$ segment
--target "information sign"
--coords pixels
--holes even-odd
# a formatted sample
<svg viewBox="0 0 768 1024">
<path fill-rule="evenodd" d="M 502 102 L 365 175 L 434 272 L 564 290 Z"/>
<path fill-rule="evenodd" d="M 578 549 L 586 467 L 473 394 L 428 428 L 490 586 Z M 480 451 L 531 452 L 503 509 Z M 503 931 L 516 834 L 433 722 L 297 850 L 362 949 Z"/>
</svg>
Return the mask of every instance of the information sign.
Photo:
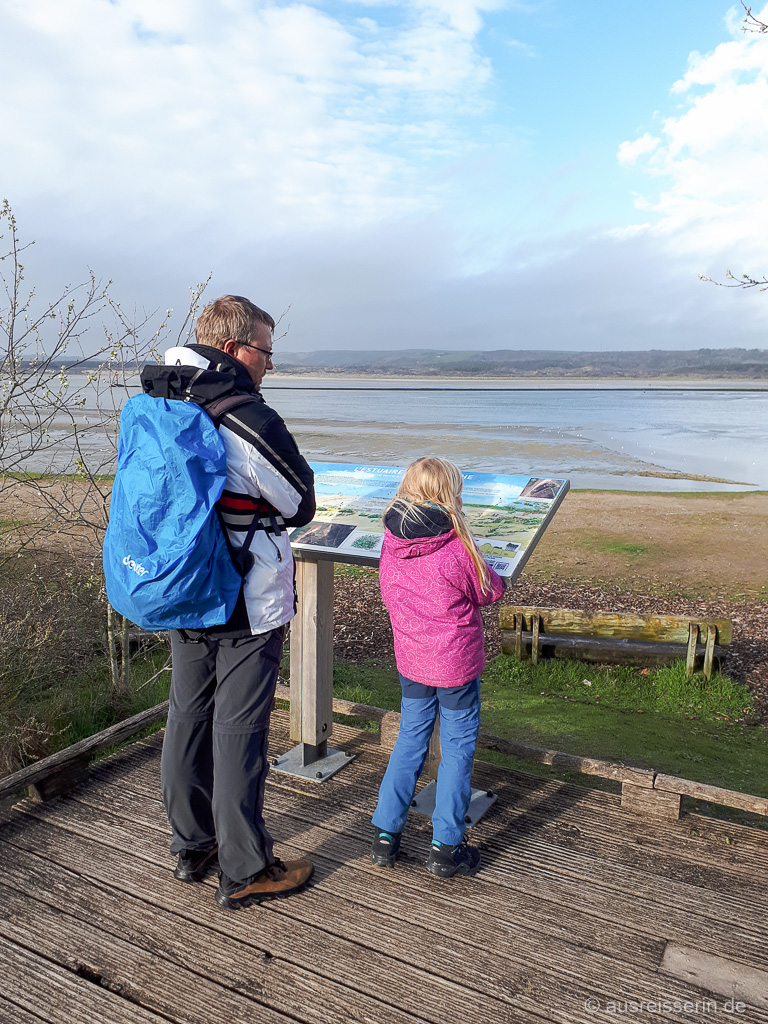
<svg viewBox="0 0 768 1024">
<path fill-rule="evenodd" d="M 296 556 L 360 564 L 377 565 L 384 536 L 382 513 L 395 494 L 405 468 L 328 463 L 313 463 L 318 512 L 311 524 L 293 529 L 290 535 Z M 463 509 L 471 530 L 486 561 L 502 576 L 516 579 L 570 487 L 567 480 L 544 477 L 516 476 L 464 472 Z"/>
</svg>

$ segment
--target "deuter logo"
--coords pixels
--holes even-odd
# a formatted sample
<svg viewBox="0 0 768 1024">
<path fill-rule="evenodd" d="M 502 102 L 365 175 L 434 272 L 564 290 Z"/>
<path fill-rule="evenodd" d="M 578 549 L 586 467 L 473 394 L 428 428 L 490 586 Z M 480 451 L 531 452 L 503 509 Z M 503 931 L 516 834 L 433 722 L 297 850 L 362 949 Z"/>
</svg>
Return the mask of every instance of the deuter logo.
<svg viewBox="0 0 768 1024">
<path fill-rule="evenodd" d="M 141 577 L 149 572 L 149 570 L 145 568 L 140 564 L 136 562 L 128 556 L 125 556 L 123 560 L 123 564 L 129 567 Z"/>
</svg>

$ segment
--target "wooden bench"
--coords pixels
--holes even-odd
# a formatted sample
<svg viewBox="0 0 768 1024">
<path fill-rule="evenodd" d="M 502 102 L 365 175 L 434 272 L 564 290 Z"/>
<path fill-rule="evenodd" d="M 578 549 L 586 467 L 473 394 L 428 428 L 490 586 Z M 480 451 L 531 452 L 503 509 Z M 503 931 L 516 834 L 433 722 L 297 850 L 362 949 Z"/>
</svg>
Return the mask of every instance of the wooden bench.
<svg viewBox="0 0 768 1024">
<path fill-rule="evenodd" d="M 591 613 L 568 609 L 515 606 L 502 606 L 499 615 L 503 652 L 521 659 L 529 655 L 533 663 L 537 663 L 540 656 L 552 656 L 601 663 L 652 665 L 668 663 L 685 657 L 688 676 L 700 664 L 706 677 L 710 677 L 715 660 L 720 663 L 721 647 L 732 641 L 732 622 L 724 619 L 703 620 L 692 617 L 665 615 L 644 617 L 626 613 Z"/>
</svg>

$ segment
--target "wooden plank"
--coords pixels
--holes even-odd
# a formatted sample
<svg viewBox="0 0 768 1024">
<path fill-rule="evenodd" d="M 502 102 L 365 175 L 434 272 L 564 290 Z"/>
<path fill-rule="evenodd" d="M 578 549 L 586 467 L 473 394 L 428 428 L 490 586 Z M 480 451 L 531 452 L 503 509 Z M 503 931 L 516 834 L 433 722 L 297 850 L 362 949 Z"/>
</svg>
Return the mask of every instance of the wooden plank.
<svg viewBox="0 0 768 1024">
<path fill-rule="evenodd" d="M 418 902 L 413 900 L 414 879 L 405 885 L 375 872 L 370 882 L 346 866 L 321 876 L 322 892 L 316 884 L 300 897 L 264 908 L 257 933 L 276 958 L 291 950 L 300 958 L 306 945 L 302 935 L 308 917 L 322 927 L 329 918 L 334 922 L 333 934 L 322 940 L 329 945 L 316 953 L 330 969 L 346 970 L 350 954 L 355 958 L 354 976 L 358 985 L 377 984 L 369 974 L 371 955 L 365 948 L 370 942 L 381 955 L 407 948 L 407 961 L 389 961 L 390 989 L 398 987 L 401 999 L 413 1002 L 413 992 L 419 992 L 419 1017 L 431 1021 L 531 1021 L 541 1015 L 548 1021 L 589 1021 L 583 1004 L 590 995 L 622 992 L 628 995 L 660 990 L 656 967 L 663 943 L 621 942 L 628 960 L 618 961 L 615 942 L 603 943 L 603 953 L 578 941 L 545 939 L 526 922 L 504 921 L 488 930 L 486 891 L 479 906 L 475 894 L 478 886 L 470 881 L 449 888 L 421 873 Z M 349 883 L 356 879 L 356 894 L 367 894 L 365 913 L 334 893 L 341 881 Z M 557 911 L 552 915 L 563 934 L 573 938 L 573 921 Z M 358 947 L 345 957 L 337 955 L 340 942 L 354 942 Z M 196 893 L 189 886 L 183 893 L 185 918 Z M 274 913 L 286 918 L 281 938 L 276 937 Z M 645 944 L 650 960 L 644 968 L 637 963 L 638 952 Z M 199 955 L 194 928 L 186 955 Z M 461 942 L 456 933 L 456 908 L 461 905 Z M 119 909 L 119 897 L 112 912 L 108 904 L 102 911 L 107 919 Z M 429 973 L 420 979 L 411 977 L 417 967 Z M 132 921 L 132 928 L 143 928 L 144 919 Z M 153 895 L 162 894 L 162 885 L 152 885 Z M 234 915 L 224 915 L 223 923 L 229 927 Z M 461 990 L 454 992 L 455 979 L 461 979 Z M 508 915 L 510 904 L 508 898 L 501 905 Z M 369 1020 L 385 1022 L 386 1016 L 373 1016 Z M 88 905 L 77 911 L 88 918 Z M 146 878 L 138 883 L 146 893 Z M 594 921 L 599 929 L 612 928 Z M 121 871 L 118 884 L 126 884 Z M 379 878 L 386 891 L 379 890 Z M 151 916 L 151 907 L 142 912 Z"/>
<path fill-rule="evenodd" d="M 45 1019 L 20 1006 L 16 1003 L 13 1003 L 6 999 L 0 993 L 0 1024 L 45 1024 Z"/>
<path fill-rule="evenodd" d="M 689 634 L 686 657 L 686 675 L 690 678 L 693 674 L 695 669 L 699 631 L 698 625 L 693 622 L 689 624 Z"/>
<path fill-rule="evenodd" d="M 682 779 L 658 773 L 654 782 L 654 789 L 687 796 L 697 799 L 732 807 L 768 817 L 768 798 L 754 796 L 705 784 Z"/>
<path fill-rule="evenodd" d="M 716 640 L 717 631 L 715 626 L 710 623 L 707 628 L 707 637 L 705 654 L 703 668 L 703 673 L 708 680 L 711 675 L 713 665 L 714 647 Z"/>
<path fill-rule="evenodd" d="M 617 795 L 595 790 L 588 790 L 476 761 L 473 772 L 473 784 L 499 791 L 501 799 L 492 812 L 493 826 L 514 829 L 518 817 L 538 822 L 537 827 L 560 839 L 563 816 L 576 823 L 578 828 L 567 827 L 564 835 L 569 846 L 572 833 L 596 857 L 616 857 L 636 866 L 645 861 L 663 864 L 665 873 L 680 880 L 701 877 L 701 866 L 706 865 L 713 887 L 728 889 L 726 871 L 737 870 L 743 887 L 746 883 L 762 895 L 762 889 L 754 880 L 768 872 L 768 844 L 762 832 L 686 813 L 685 826 L 675 830 L 653 826 L 651 819 L 641 822 L 622 813 Z M 333 788 L 333 802 L 354 808 L 375 804 L 378 788 L 386 763 L 387 751 L 359 743 L 362 733 L 352 740 L 353 730 L 341 726 L 343 743 L 361 754 L 347 776 L 349 784 Z M 157 768 L 145 762 L 144 756 L 131 751 L 158 745 L 159 736 L 151 736 L 93 768 L 91 778 L 112 779 L 122 791 L 137 791 L 158 800 Z M 272 789 L 294 788 L 277 775 L 270 776 L 269 785 Z M 136 763 L 135 769 L 126 764 L 124 773 L 110 766 L 112 761 Z M 279 722 L 273 730 L 273 743 L 279 743 Z"/>
<path fill-rule="evenodd" d="M 361 877 L 356 869 L 353 877 L 361 879 L 356 890 L 358 902 L 365 895 L 367 909 L 365 913 L 352 914 L 352 919 L 366 922 L 362 932 L 367 943 L 371 929 L 379 936 L 380 922 L 372 929 L 370 915 L 385 905 L 395 915 L 400 937 L 404 934 L 403 920 L 413 920 L 414 914 L 420 923 L 432 915 L 429 903 L 425 903 L 423 866 L 417 864 L 411 869 L 406 866 L 397 888 L 401 894 L 400 900 L 395 902 L 391 886 L 382 891 L 372 869 L 369 869 L 369 878 Z M 494 882 L 487 884 L 479 878 L 465 883 L 466 899 L 470 901 L 466 910 L 463 895 L 457 905 L 458 891 L 454 886 L 443 886 L 436 881 L 432 897 L 447 900 L 446 913 L 456 913 L 457 906 L 461 906 L 462 931 L 465 927 L 474 938 L 475 929 L 487 934 L 481 940 L 491 945 L 500 941 L 507 941 L 505 932 L 497 928 L 495 918 L 502 920 L 509 915 L 510 907 L 517 907 L 518 895 L 513 896 L 500 890 L 497 899 L 493 896 L 496 886 Z M 515 845 L 507 852 L 508 871 L 516 876 L 522 874 L 529 879 L 527 887 L 529 905 L 549 906 L 549 918 L 565 929 L 573 926 L 573 911 L 561 897 L 561 893 L 552 887 L 548 873 L 534 867 L 532 875 L 528 870 L 524 852 Z M 693 935 L 701 936 L 702 928 L 696 923 L 696 916 L 674 910 L 673 906 L 667 907 L 662 903 L 654 914 L 648 904 L 637 916 L 641 919 L 643 928 L 650 934 L 654 921 L 648 922 L 648 917 L 655 919 L 655 935 L 685 936 L 686 941 Z M 355 864 L 353 850 L 357 850 L 365 859 L 366 845 L 359 837 L 362 832 L 360 814 L 351 822 L 351 829 L 359 835 L 355 841 L 340 839 L 339 853 L 327 876 L 328 884 L 335 893 L 339 893 L 342 876 L 347 880 L 350 865 Z M 596 910 L 603 920 L 608 913 L 616 916 L 617 925 L 623 923 L 623 913 L 634 904 L 634 895 L 624 898 L 619 886 L 615 899 L 606 899 L 606 894 L 599 890 L 592 890 L 586 881 L 578 880 L 570 886 L 572 892 L 578 889 L 583 890 L 585 904 Z M 741 949 L 748 935 L 748 917 L 740 910 L 742 927 L 729 925 L 727 921 L 721 921 L 715 929 L 709 924 L 703 930 L 712 936 L 712 941 L 722 943 L 736 955 L 735 950 Z M 327 862 L 326 855 L 333 850 L 325 830 L 315 830 L 310 834 L 298 826 L 304 848 L 312 852 L 318 849 L 324 851 L 317 859 L 320 864 Z M 513 931 L 509 935 L 509 946 L 513 954 L 522 946 L 533 947 L 542 958 L 548 957 L 548 946 L 533 933 L 526 937 Z M 103 856 L 96 859 L 84 843 L 76 841 L 73 848 L 83 856 L 83 864 L 99 860 L 104 864 L 103 870 L 109 871 L 109 860 Z M 334 911 L 329 904 L 329 891 L 322 880 L 323 889 L 318 895 L 318 912 L 324 916 Z M 131 838 L 131 849 L 140 849 L 135 827 L 128 824 L 128 834 Z M 139 882 L 146 893 L 148 884 L 155 900 L 158 886 L 145 878 Z M 442 918 L 429 921 L 437 930 L 432 941 L 439 941 Z M 287 819 L 287 836 L 297 834 L 297 823 Z M 509 847 L 511 832 L 500 835 L 500 846 Z M 485 853 L 498 863 L 499 853 L 494 847 Z M 91 812 L 94 832 L 99 834 L 100 826 Z M 520 976 L 514 973 L 510 982 L 513 987 L 521 981 Z M 318 813 L 325 818 L 329 816 L 326 808 L 318 806 Z M 290 908 L 299 904 L 286 900 L 287 912 L 293 913 Z M 541 983 L 543 987 L 549 987 L 549 976 L 545 975 Z M 412 895 L 417 886 L 420 899 L 415 903 Z M 283 804 L 284 794 L 277 794 L 278 803 Z M 758 906 L 753 913 L 764 919 Z M 330 798 L 330 806 L 336 805 L 336 797 Z M 279 839 L 282 831 L 279 826 L 275 833 Z M 564 870 L 572 871 L 571 865 L 565 863 Z M 278 851 L 284 856 L 289 855 L 282 848 Z M 477 921 L 472 915 L 477 906 Z M 574 937 L 581 939 L 580 933 L 574 932 Z M 500 968 L 495 974 L 503 974 L 504 969 Z M 612 901 L 616 904 L 614 908 L 608 908 Z M 467 955 L 472 955 L 474 951 L 470 948 Z M 398 870 L 391 875 L 401 875 Z M 763 927 L 763 943 L 766 931 Z M 453 960 L 447 962 L 453 968 Z"/>
<path fill-rule="evenodd" d="M 438 712 L 434 725 L 429 744 L 424 772 L 422 776 L 430 780 L 436 780 L 442 756 L 441 750 L 440 729 L 440 717 Z"/>
<path fill-rule="evenodd" d="M 622 783 L 621 807 L 641 815 L 648 815 L 672 821 L 678 820 L 680 815 L 680 798 L 677 794 L 665 793 L 655 789 L 649 789 L 626 782 Z"/>
<path fill-rule="evenodd" d="M 541 620 L 540 615 L 534 615 L 533 618 L 531 638 L 531 659 L 534 664 L 538 664 L 540 652 L 539 647 L 539 636 Z"/>
<path fill-rule="evenodd" d="M 687 655 L 687 649 L 685 645 L 637 640 L 581 637 L 539 633 L 539 651 L 541 656 L 608 664 L 632 664 L 644 666 L 674 663 Z M 502 653 L 517 657 L 518 635 L 510 630 L 501 630 Z M 521 657 L 532 656 L 532 633 L 525 632 L 520 635 Z M 695 653 L 696 662 L 703 666 L 705 651 L 704 646 L 699 646 Z M 720 648 L 713 648 L 713 660 L 719 662 L 721 657 Z"/>
<path fill-rule="evenodd" d="M 588 806 L 597 804 L 598 821 L 606 822 L 605 814 L 611 814 L 615 820 L 616 837 L 620 836 L 632 822 L 618 810 L 613 814 L 610 801 L 619 801 L 608 794 L 587 792 L 578 788 L 531 778 L 480 765 L 475 768 L 483 772 L 481 784 L 492 784 L 492 788 L 499 789 L 502 778 L 513 779 L 515 784 L 501 784 L 501 799 L 514 802 L 508 809 L 498 804 L 491 817 L 494 828 L 502 827 L 516 834 L 521 826 L 515 822 L 519 813 L 522 825 L 530 819 L 535 830 L 532 836 L 543 835 L 542 826 L 548 821 L 546 813 L 538 814 L 538 808 L 547 809 L 551 806 L 550 821 L 562 821 L 573 813 L 568 808 L 578 809 L 579 833 L 593 826 Z M 684 826 L 679 830 L 678 850 L 689 844 L 702 852 L 690 858 L 692 865 L 689 869 L 681 864 L 680 880 L 693 879 L 697 885 L 701 885 L 699 868 L 694 868 L 693 863 L 701 864 L 714 857 L 731 859 L 738 856 L 743 845 L 746 861 L 740 869 L 744 876 L 749 870 L 749 859 L 754 858 L 753 870 L 760 871 L 760 865 L 765 863 L 765 843 L 762 851 L 750 841 L 750 835 L 762 840 L 761 834 L 749 829 L 723 825 L 711 820 L 694 817 L 695 834 L 702 835 L 702 828 L 713 834 L 713 842 L 688 839 L 689 826 Z M 359 782 L 365 761 L 361 759 L 351 769 L 350 786 L 334 786 L 329 790 L 330 810 L 318 810 L 318 821 L 328 814 L 335 819 L 339 814 L 339 802 L 342 794 L 350 793 L 349 800 L 359 807 L 359 800 L 370 801 L 371 809 L 375 801 L 376 788 L 385 762 L 381 760 L 379 769 L 374 766 L 367 772 L 371 779 L 367 789 Z M 135 799 L 129 791 L 122 798 L 117 790 L 125 783 L 116 783 L 116 788 L 99 799 L 114 801 L 112 807 L 129 819 L 135 816 Z M 639 836 L 648 837 L 654 834 L 651 826 L 644 823 L 643 828 L 638 828 L 627 849 L 631 855 L 629 863 L 641 867 L 647 857 L 642 847 L 635 846 Z M 275 792 L 276 807 L 281 810 L 292 808 L 292 801 L 299 798 L 278 786 L 276 776 L 268 788 Z M 558 841 L 554 846 L 549 842 L 545 844 L 534 844 L 535 850 L 552 850 L 549 862 L 555 864 L 563 859 L 563 850 Z M 164 834 L 166 828 L 159 800 L 155 799 L 153 806 L 155 827 Z M 610 847 L 595 847 L 594 843 L 586 848 L 601 856 L 616 856 L 609 853 Z M 518 794 L 523 783 L 530 786 L 530 800 L 525 800 Z M 369 826 L 366 820 L 360 818 L 356 827 L 364 836 Z M 714 886 L 722 885 L 726 878 L 722 873 L 728 865 L 724 862 L 721 869 L 722 880 L 715 879 Z M 718 828 L 729 845 L 717 840 Z M 316 796 L 312 802 L 322 807 L 324 800 Z M 578 870 L 568 866 L 569 856 L 562 864 L 570 870 Z M 99 771 L 108 771 L 107 763 L 99 766 Z M 510 787 L 510 796 L 505 797 L 505 785 Z M 156 794 L 156 780 L 150 784 Z M 153 736 L 147 743 L 157 742 Z M 547 840 L 554 833 L 546 832 Z M 119 810 L 124 803 L 124 811 Z"/>
<path fill-rule="evenodd" d="M 0 937 L 0 961 L 3 965 L 3 995 L 12 1003 L 17 1003 L 27 1012 L 36 1014 L 49 1024 L 69 1024 L 86 1021 L 90 1024 L 167 1024 L 168 1019 L 128 1000 L 70 969 L 50 962 L 27 949 Z"/>
<path fill-rule="evenodd" d="M 756 969 L 739 962 L 674 943 L 668 943 L 659 970 L 688 983 L 692 983 L 724 997 L 731 1002 L 731 1008 L 723 1011 L 740 1018 L 747 1009 L 757 1007 L 768 1010 L 768 972 Z"/>
<path fill-rule="evenodd" d="M 315 971 L 323 970 L 344 976 L 351 955 L 360 964 L 366 946 L 385 955 L 380 964 L 368 958 L 358 982 L 361 991 L 377 992 L 383 997 L 390 991 L 386 979 L 401 968 L 391 958 L 398 959 L 405 926 L 400 904 L 413 905 L 413 886 L 421 881 L 414 862 L 399 864 L 408 875 L 411 892 L 399 882 L 380 889 L 381 872 L 361 875 L 350 859 L 341 867 L 321 855 L 317 856 L 317 876 L 298 901 L 286 900 L 259 909 L 260 928 L 242 929 L 244 915 L 223 915 L 214 919 L 217 933 L 236 936 L 257 951 L 264 949 Z M 462 939 L 442 965 L 434 964 L 435 930 L 450 929 L 457 904 L 444 887 L 436 886 L 435 893 L 443 892 L 447 899 L 425 893 L 424 918 L 409 928 L 409 961 L 485 991 L 494 978 L 493 964 L 498 964 L 498 941 L 511 943 L 505 957 L 518 957 L 511 940 L 533 946 L 535 937 L 548 934 L 564 943 L 558 956 L 573 958 L 582 947 L 610 950 L 614 958 L 657 965 L 666 941 L 641 935 L 621 924 L 612 924 L 592 914 L 561 915 L 539 898 L 518 893 L 513 904 L 504 892 L 499 899 L 493 899 L 493 886 L 483 887 L 483 905 L 472 909 L 466 950 Z M 211 921 L 206 909 L 212 894 L 211 886 L 190 887 L 182 892 L 169 878 L 168 866 L 127 858 L 121 861 L 121 873 L 111 872 L 103 850 L 90 839 L 76 839 L 52 826 L 48 831 L 51 859 L 66 862 L 49 898 L 79 916 L 113 914 L 116 922 L 120 920 L 120 905 L 137 896 L 162 915 L 168 908 L 209 928 Z M 321 928 L 338 919 L 357 929 L 354 940 L 345 939 L 335 927 L 324 948 L 306 929 L 316 924 Z M 40 827 L 14 840 L 30 850 L 25 855 L 34 869 L 29 879 L 36 881 L 39 858 L 31 848 L 44 827 Z M 89 857 L 93 867 L 93 890 L 80 879 L 76 900 L 72 900 L 72 879 L 77 879 Z M 500 913 L 491 930 L 481 926 L 473 933 L 486 908 Z M 21 890 L 25 879 L 21 868 L 6 879 Z M 362 911 L 357 895 L 364 888 L 371 894 Z"/>
<path fill-rule="evenodd" d="M 687 813 L 684 826 L 674 831 L 653 824 L 653 819 L 628 818 L 621 810 L 618 796 L 568 785 L 476 762 L 472 784 L 499 792 L 501 802 L 495 806 L 491 817 L 494 827 L 517 831 L 519 821 L 535 826 L 541 837 L 572 847 L 575 834 L 580 849 L 593 856 L 617 859 L 632 866 L 658 868 L 668 878 L 712 886 L 716 890 L 764 894 L 758 879 L 768 872 L 768 843 L 760 832 Z M 333 788 L 334 815 L 338 806 L 374 806 L 386 761 L 384 750 L 377 761 L 376 747 L 357 747 L 360 756 L 348 776 L 350 784 Z M 158 825 L 163 821 L 158 799 L 158 777 L 147 766 L 140 769 L 146 781 L 137 783 L 135 773 L 116 776 L 113 784 L 126 794 L 126 814 L 132 813 L 130 792 L 139 790 L 155 801 Z M 296 788 L 285 783 L 279 775 L 269 780 L 270 789 Z M 97 777 L 106 778 L 111 769 L 107 761 L 96 767 Z M 158 743 L 154 736 L 136 746 Z M 121 760 L 130 758 L 130 750 L 117 755 Z M 738 871 L 737 878 L 729 877 L 728 871 Z M 115 810 L 122 806 L 118 795 Z M 344 745 L 351 746 L 345 732 Z M 564 825 L 566 818 L 575 825 Z"/>
<path fill-rule="evenodd" d="M 332 710 L 333 690 L 333 590 L 334 562 L 301 560 L 296 562 L 296 584 L 299 597 L 298 611 L 291 625 L 290 660 L 291 718 L 291 740 L 316 746 L 328 740 L 333 732 Z"/>
<path fill-rule="evenodd" d="M 60 773 L 66 775 L 73 765 L 82 765 L 93 753 L 117 744 L 132 736 L 149 726 L 167 717 L 168 701 L 144 711 L 20 770 L 0 780 L 0 801 L 12 798 L 26 787 L 33 785 L 41 785 Z"/>
<path fill-rule="evenodd" d="M 80 957 L 84 947 L 97 956 L 87 932 L 89 923 L 96 922 L 105 945 L 127 927 L 152 961 L 167 959 L 206 978 L 221 979 L 245 994 L 255 992 L 300 1019 L 315 1024 L 322 1004 L 322 1020 L 331 1024 L 374 1021 L 414 1024 L 423 1019 L 459 1024 L 463 1021 L 485 1024 L 486 1013 L 500 1013 L 499 1018 L 526 1024 L 526 1014 L 497 1003 L 497 992 L 489 993 L 486 985 L 468 986 L 447 960 L 441 981 L 437 985 L 431 974 L 435 939 L 430 936 L 426 965 L 413 965 L 410 944 L 408 962 L 402 962 L 402 923 L 377 913 L 363 923 L 358 909 L 335 899 L 330 909 L 324 906 L 328 894 L 315 894 L 310 920 L 305 922 L 301 906 L 311 897 L 312 889 L 291 900 L 267 905 L 239 914 L 219 914 L 212 920 L 206 908 L 212 897 L 212 885 L 179 888 L 164 872 L 151 871 L 153 905 L 147 905 L 147 874 L 131 872 L 130 865 L 118 880 L 119 887 L 142 897 L 127 904 L 125 892 L 86 885 L 74 873 L 66 872 L 66 887 L 56 878 L 50 897 L 58 911 L 71 911 L 70 930 Z M 9 882 L 9 925 L 0 920 L 0 930 L 17 926 L 24 906 L 24 879 L 11 877 Z M 32 881 L 48 890 L 53 872 L 41 858 L 32 858 Z M 387 942 L 378 937 L 373 950 L 366 947 L 366 930 L 380 926 L 388 930 Z M 352 937 L 338 936 L 339 926 L 353 911 Z M 35 920 L 47 929 L 51 914 L 34 906 Z M 222 1015 L 205 1020 L 229 1021 L 227 1001 L 222 999 Z M 419 1016 L 412 1016 L 413 992 L 419 991 Z M 53 916 L 54 933 L 66 934 Z M 79 883 L 76 898 L 73 902 L 70 885 Z M 184 915 L 178 918 L 166 908 L 170 905 Z M 184 931 L 184 944 L 178 942 L 179 929 Z M 333 931 L 328 933 L 328 918 L 334 921 Z M 263 1019 L 256 1015 L 239 1019 Z"/>
<path fill-rule="evenodd" d="M 38 862 L 34 876 L 45 894 L 45 902 L 32 898 L 20 888 L 0 883 L 4 913 L 0 925 L 0 935 L 22 944 L 33 944 L 45 958 L 85 974 L 171 1020 L 218 1022 L 258 1020 L 260 1024 L 284 1024 L 296 1020 L 316 1024 L 318 1003 L 323 1002 L 323 1020 L 331 1024 L 391 1020 L 397 1024 L 417 1024 L 417 1017 L 392 1005 L 386 996 L 398 997 L 392 981 L 385 987 L 385 998 L 371 997 L 347 985 L 319 977 L 301 964 L 300 950 L 290 963 L 275 954 L 268 936 L 256 949 L 249 943 L 247 921 L 234 921 L 236 935 L 220 934 L 209 917 L 202 925 L 134 899 L 126 905 L 125 896 L 68 879 L 77 895 L 78 907 L 73 907 L 51 867 Z M 346 958 L 340 965 L 350 975 L 367 960 L 348 945 Z M 308 938 L 310 942 L 322 941 L 322 934 Z M 211 887 L 201 887 L 210 901 Z M 414 982 L 425 981 L 414 972 Z"/>
<path fill-rule="evenodd" d="M 400 722 L 400 714 L 395 712 L 387 712 L 383 717 L 381 721 L 379 740 L 381 747 L 387 751 L 391 751 L 394 747 L 399 732 Z"/>
<path fill-rule="evenodd" d="M 604 917 L 609 906 L 613 906 L 616 920 L 629 920 L 644 930 L 653 919 L 660 934 L 671 935 L 669 930 L 680 914 L 681 935 L 689 936 L 696 931 L 695 918 L 717 921 L 718 934 L 726 934 L 732 925 L 744 931 L 751 917 L 768 914 L 768 901 L 751 896 L 743 899 L 731 894 L 726 899 L 711 891 L 703 901 L 701 886 L 655 878 L 646 871 L 600 860 L 537 839 L 537 830 L 514 830 L 515 844 L 493 839 L 494 832 L 480 828 L 490 859 L 483 870 L 486 882 L 514 890 L 524 889 L 554 903 L 587 910 L 596 900 Z M 350 855 L 362 858 L 358 866 L 375 877 L 378 871 L 370 866 L 368 855 L 369 815 L 342 810 L 331 793 L 327 807 L 322 799 L 309 799 L 303 794 L 282 789 L 273 796 L 268 787 L 268 821 L 275 838 L 300 832 L 304 850 L 327 857 L 340 841 L 339 853 L 333 857 L 341 865 L 349 862 Z M 104 836 L 107 844 L 126 851 L 137 849 L 138 839 L 146 828 L 142 822 L 131 819 L 127 800 L 123 821 L 103 807 L 97 814 L 91 807 L 78 807 L 76 801 L 65 797 L 67 815 L 55 816 L 61 827 L 84 836 Z M 167 829 L 158 803 L 152 830 L 155 847 L 165 847 Z M 24 813 L 47 819 L 46 805 L 32 805 Z M 425 859 L 430 835 L 427 829 L 420 840 Z M 351 833 L 353 840 L 332 838 Z M 765 931 L 761 916 L 762 944 Z M 305 823 L 300 828 L 292 818 Z M 417 840 L 423 830 L 415 830 Z"/>
<path fill-rule="evenodd" d="M 696 623 L 704 634 L 710 622 L 716 627 L 716 643 L 729 644 L 732 640 L 732 621 L 725 619 L 702 620 L 691 617 L 670 615 L 640 616 L 629 613 L 590 613 L 575 609 L 543 608 L 532 606 L 502 606 L 499 611 L 499 624 L 502 629 L 515 629 L 515 618 L 522 615 L 528 624 L 534 615 L 540 615 L 542 632 L 566 635 L 580 635 L 684 643 L 688 643 L 690 622 Z"/>
</svg>

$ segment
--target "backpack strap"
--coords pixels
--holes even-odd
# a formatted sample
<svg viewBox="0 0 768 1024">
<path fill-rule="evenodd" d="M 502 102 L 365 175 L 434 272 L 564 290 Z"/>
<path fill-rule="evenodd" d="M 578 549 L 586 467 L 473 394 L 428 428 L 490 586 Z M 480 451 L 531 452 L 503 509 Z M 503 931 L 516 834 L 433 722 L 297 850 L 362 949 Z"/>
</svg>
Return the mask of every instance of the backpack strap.
<svg viewBox="0 0 768 1024">
<path fill-rule="evenodd" d="M 243 542 L 239 550 L 235 550 L 230 540 L 228 531 L 221 517 L 221 513 L 217 505 L 217 513 L 233 564 L 243 579 L 253 566 L 253 557 L 249 550 L 254 536 L 259 526 L 259 516 L 256 512 L 247 531 Z M 253 396 L 246 394 L 233 394 L 206 404 L 202 407 L 212 419 L 218 430 L 222 418 L 236 408 L 253 400 Z M 272 518 L 276 534 L 281 532 Z"/>
<path fill-rule="evenodd" d="M 244 394 L 232 394 L 205 404 L 202 406 L 214 422 L 218 429 L 220 420 L 233 409 L 254 400 L 252 395 Z"/>
</svg>

